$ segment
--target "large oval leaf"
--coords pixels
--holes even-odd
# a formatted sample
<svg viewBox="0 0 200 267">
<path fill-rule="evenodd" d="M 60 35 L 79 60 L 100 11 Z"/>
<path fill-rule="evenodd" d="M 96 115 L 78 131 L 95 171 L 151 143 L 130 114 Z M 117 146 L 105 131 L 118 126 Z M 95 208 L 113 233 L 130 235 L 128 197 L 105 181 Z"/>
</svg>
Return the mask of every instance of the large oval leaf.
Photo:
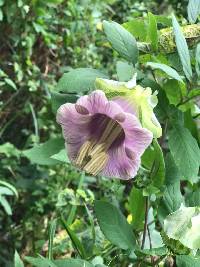
<svg viewBox="0 0 200 267">
<path fill-rule="evenodd" d="M 200 208 L 198 207 L 181 207 L 180 209 L 167 216 L 165 220 L 164 221 L 164 230 L 165 232 L 168 237 L 179 241 L 185 246 L 191 249 L 200 249 L 200 234 L 199 230 L 200 224 Z"/>
<path fill-rule="evenodd" d="M 122 249 L 134 249 L 136 244 L 135 236 L 134 235 L 132 231 L 131 226 L 127 223 L 126 219 L 119 209 L 113 205 L 107 202 L 103 201 L 95 201 L 95 211 L 98 221 L 99 224 L 102 231 L 108 240 L 113 244 L 121 248 Z"/>
<path fill-rule="evenodd" d="M 137 43 L 135 39 L 131 33 L 129 32 L 119 24 L 115 22 L 112 22 L 104 21 L 103 24 L 104 31 L 108 40 L 111 44 L 114 50 L 115 49 L 119 54 L 119 55 L 128 61 L 134 63 L 132 64 L 136 64 L 138 59 L 138 52 Z"/>
<path fill-rule="evenodd" d="M 67 73 L 64 73 L 60 80 L 58 82 L 56 90 L 57 91 L 69 93 L 75 93 L 86 92 L 90 90 L 95 88 L 94 83 L 96 78 L 108 78 L 107 75 L 96 69 L 88 68 L 79 68 L 71 70 Z"/>
<path fill-rule="evenodd" d="M 195 140 L 189 131 L 189 130 L 178 124 L 175 124 L 169 134 L 169 147 L 175 163 L 183 177 L 188 180 L 192 182 L 196 181 L 199 169 L 200 161 L 200 150 L 197 143 L 196 138 Z"/>
<path fill-rule="evenodd" d="M 200 265 L 200 257 L 196 257 L 184 255 L 178 255 L 180 256 L 176 256 L 176 263 L 177 267 L 199 267 Z"/>
</svg>

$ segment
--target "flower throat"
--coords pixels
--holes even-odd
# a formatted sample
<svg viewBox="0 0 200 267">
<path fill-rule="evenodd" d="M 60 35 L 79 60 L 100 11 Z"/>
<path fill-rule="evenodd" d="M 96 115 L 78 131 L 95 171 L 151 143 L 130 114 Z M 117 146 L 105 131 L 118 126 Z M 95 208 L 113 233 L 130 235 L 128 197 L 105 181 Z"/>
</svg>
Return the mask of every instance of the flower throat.
<svg viewBox="0 0 200 267">
<path fill-rule="evenodd" d="M 75 165 L 80 168 L 84 170 L 86 172 L 91 174 L 95 176 L 96 175 L 104 168 L 107 163 L 109 158 L 108 151 L 110 147 L 116 144 L 117 145 L 124 136 L 124 132 L 122 128 L 118 122 L 107 117 L 104 117 L 102 121 L 101 120 L 97 126 L 97 127 L 101 129 L 101 133 L 99 138 L 92 137 L 83 144 L 80 149 L 77 157 L 75 161 Z"/>
</svg>

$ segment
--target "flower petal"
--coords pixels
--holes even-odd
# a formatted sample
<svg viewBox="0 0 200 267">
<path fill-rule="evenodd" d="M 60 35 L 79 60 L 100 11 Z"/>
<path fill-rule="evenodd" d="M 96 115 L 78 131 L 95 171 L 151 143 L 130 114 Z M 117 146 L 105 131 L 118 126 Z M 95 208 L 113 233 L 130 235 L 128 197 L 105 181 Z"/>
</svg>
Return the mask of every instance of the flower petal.
<svg viewBox="0 0 200 267">
<path fill-rule="evenodd" d="M 58 109 L 57 114 L 57 122 L 62 125 L 63 135 L 66 142 L 66 146 L 68 147 L 68 155 L 71 160 L 74 160 L 74 157 L 77 155 L 80 148 L 85 141 L 88 137 L 90 133 L 89 129 L 89 125 L 91 120 L 91 116 L 87 115 L 82 115 L 77 112 L 74 104 L 69 103 L 63 105 Z"/>
<path fill-rule="evenodd" d="M 97 91 L 93 91 L 90 95 L 86 96 L 83 96 L 78 99 L 77 104 L 80 105 L 81 105 L 87 109 L 91 114 L 99 113 L 103 113 L 108 102 L 107 97 L 106 99 L 105 93 L 100 90 L 95 90 Z"/>
<path fill-rule="evenodd" d="M 133 114 L 126 113 L 126 120 L 122 123 L 120 123 L 124 131 L 125 135 L 125 141 L 124 141 L 127 148 L 128 148 L 132 151 L 134 151 L 137 156 L 141 156 L 144 152 L 147 147 L 151 144 L 153 137 L 153 133 L 148 130 L 142 127 L 139 121 L 136 116 L 132 115 Z"/>
<path fill-rule="evenodd" d="M 120 147 L 109 150 L 109 160 L 101 174 L 107 177 L 112 177 L 127 180 L 135 177 L 139 168 L 140 164 L 140 158 L 133 152 L 132 151 L 132 156 L 131 158 L 127 156 L 125 145 L 120 146 Z"/>
</svg>

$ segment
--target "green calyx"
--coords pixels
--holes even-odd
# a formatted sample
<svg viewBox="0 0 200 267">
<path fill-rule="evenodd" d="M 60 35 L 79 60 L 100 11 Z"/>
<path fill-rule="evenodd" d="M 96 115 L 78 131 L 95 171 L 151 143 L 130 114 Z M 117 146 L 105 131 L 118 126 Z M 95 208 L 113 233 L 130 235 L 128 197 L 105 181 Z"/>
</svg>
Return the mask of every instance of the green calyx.
<svg viewBox="0 0 200 267">
<path fill-rule="evenodd" d="M 132 77 L 134 78 L 128 82 L 119 82 L 105 79 L 97 78 L 95 82 L 96 89 L 102 90 L 106 95 L 108 99 L 120 99 L 126 102 L 128 106 L 139 119 L 143 127 L 151 131 L 155 138 L 159 138 L 162 134 L 162 129 L 152 109 L 157 105 L 157 99 L 156 92 L 152 94 L 152 91 L 150 87 L 144 88 L 139 85 L 136 85 L 136 77 Z"/>
</svg>

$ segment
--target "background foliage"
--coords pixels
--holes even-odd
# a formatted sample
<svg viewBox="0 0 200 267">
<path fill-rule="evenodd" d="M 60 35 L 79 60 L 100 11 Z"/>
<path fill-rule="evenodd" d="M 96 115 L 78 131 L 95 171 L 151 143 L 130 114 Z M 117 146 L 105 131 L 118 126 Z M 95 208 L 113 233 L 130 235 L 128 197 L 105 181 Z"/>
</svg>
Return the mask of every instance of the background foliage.
<svg viewBox="0 0 200 267">
<path fill-rule="evenodd" d="M 85 260 L 85 266 L 155 266 L 160 263 L 166 266 L 199 266 L 200 259 L 193 256 L 195 250 L 199 256 L 199 240 L 191 239 L 189 246 L 186 241 L 199 226 L 190 224 L 192 218 L 197 214 L 199 208 L 187 210 L 200 205 L 199 176 L 199 114 L 196 110 L 200 93 L 198 77 L 200 72 L 200 47 L 195 45 L 188 51 L 185 39 L 180 33 L 176 17 L 170 18 L 174 11 L 180 24 L 195 23 L 199 13 L 196 1 L 177 1 L 147 1 L 85 0 L 81 1 L 67 0 L 0 0 L 0 29 L 1 33 L 0 56 L 0 172 L 0 266 L 12 266 L 21 267 L 29 263 L 33 266 L 83 266 Z M 130 79 L 134 71 L 134 66 L 138 60 L 140 65 L 138 69 L 138 82 L 143 86 L 149 86 L 154 90 L 158 90 L 159 105 L 156 112 L 163 127 L 163 134 L 158 143 L 154 142 L 153 147 L 147 150 L 143 157 L 143 168 L 152 172 L 149 180 L 145 171 L 141 169 L 136 180 L 125 182 L 91 177 L 80 173 L 68 164 L 63 149 L 63 142 L 60 129 L 55 122 L 55 112 L 61 103 L 75 101 L 76 96 L 89 90 L 96 76 L 108 77 L 125 81 Z M 153 51 L 146 53 L 141 52 L 138 59 L 131 49 L 126 49 L 126 40 L 120 44 L 116 42 L 115 31 L 120 25 L 110 23 L 111 20 L 123 25 L 121 36 L 125 27 L 138 41 L 150 43 Z M 158 41 L 157 29 L 173 25 L 176 35 L 178 53 L 161 53 Z M 171 216 L 185 217 L 191 210 L 189 221 L 181 220 L 180 227 L 187 225 L 187 229 L 178 235 L 169 229 Z M 148 208 L 148 226 L 144 235 L 144 223 Z M 77 91 L 74 91 L 74 77 L 80 77 L 76 82 Z M 148 159 L 157 159 L 158 168 Z M 142 245 L 142 249 L 137 246 L 139 240 Z M 179 210 L 182 204 L 186 205 L 183 210 Z M 61 258 L 76 258 L 64 261 Z M 104 33 L 102 29 L 102 20 L 108 21 L 103 23 Z M 84 76 L 90 77 L 86 82 Z M 78 70 L 74 68 L 88 68 Z"/>
</svg>

